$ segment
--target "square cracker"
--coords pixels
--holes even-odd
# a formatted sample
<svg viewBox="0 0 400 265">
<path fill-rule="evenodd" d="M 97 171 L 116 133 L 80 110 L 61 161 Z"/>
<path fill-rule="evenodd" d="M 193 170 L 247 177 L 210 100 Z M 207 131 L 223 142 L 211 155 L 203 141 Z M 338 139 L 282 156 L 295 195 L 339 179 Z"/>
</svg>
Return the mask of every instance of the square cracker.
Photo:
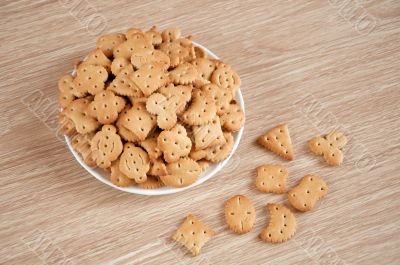
<svg viewBox="0 0 400 265">
<path fill-rule="evenodd" d="M 194 256 L 199 255 L 200 251 L 203 246 L 211 237 L 215 235 L 215 232 L 202 222 L 191 214 L 189 214 L 179 228 L 175 232 L 172 237 L 173 240 L 178 242 L 182 245 L 186 247 L 192 254 Z"/>
</svg>

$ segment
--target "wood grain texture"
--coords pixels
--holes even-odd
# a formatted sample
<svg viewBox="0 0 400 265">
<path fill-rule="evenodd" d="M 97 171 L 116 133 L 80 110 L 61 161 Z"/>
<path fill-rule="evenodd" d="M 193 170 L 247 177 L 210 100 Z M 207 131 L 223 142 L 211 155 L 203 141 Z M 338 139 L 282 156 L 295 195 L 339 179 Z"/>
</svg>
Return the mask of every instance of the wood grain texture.
<svg viewBox="0 0 400 265">
<path fill-rule="evenodd" d="M 3 0 L 0 4 L 1 45 L 0 54 L 1 85 L 0 108 L 0 171 L 1 177 L 0 200 L 0 264 L 307 264 L 314 263 L 351 264 L 395 264 L 400 262 L 400 108 L 400 1 L 344 0 L 254 1 L 97 1 L 91 0 L 53 1 Z M 60 76 L 70 71 L 74 63 L 93 48 L 97 34 L 126 30 L 129 26 L 148 28 L 154 24 L 160 27 L 177 26 L 232 65 L 241 75 L 247 118 L 243 138 L 231 162 L 221 173 L 195 189 L 163 197 L 146 197 L 127 194 L 111 189 L 93 178 L 74 160 L 56 129 L 57 97 L 56 83 Z M 285 195 L 263 194 L 255 189 L 256 167 L 264 163 L 283 163 L 289 170 L 288 186 L 293 187 L 304 174 L 313 173 L 323 176 L 329 185 L 330 192 L 311 213 L 296 213 L 298 232 L 293 239 L 283 244 L 266 244 L 256 237 L 268 222 L 268 214 L 264 206 L 269 202 L 285 202 Z M 193 258 L 170 240 L 171 234 L 189 212 L 194 213 L 218 233 L 207 243 L 198 257 Z M 238 236 L 229 231 L 223 220 L 223 204 L 231 195 L 244 194 L 253 200 L 258 214 L 253 232 Z M 306 143 L 311 137 L 327 132 L 337 127 L 349 137 L 344 163 L 340 168 L 329 167 L 307 149 Z M 256 137 L 280 122 L 288 122 L 296 157 L 294 161 L 286 162 L 255 144 Z"/>
</svg>

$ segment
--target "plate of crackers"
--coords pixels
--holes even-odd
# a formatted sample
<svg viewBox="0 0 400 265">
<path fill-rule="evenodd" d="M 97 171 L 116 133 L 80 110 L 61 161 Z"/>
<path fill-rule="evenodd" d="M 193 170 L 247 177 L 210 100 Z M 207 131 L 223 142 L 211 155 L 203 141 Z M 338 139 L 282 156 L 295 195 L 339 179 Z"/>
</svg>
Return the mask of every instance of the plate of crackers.
<svg viewBox="0 0 400 265">
<path fill-rule="evenodd" d="M 100 181 L 116 189 L 131 193 L 146 195 L 160 195 L 174 193 L 199 185 L 219 172 L 226 164 L 239 145 L 245 124 L 244 102 L 240 89 L 241 81 L 236 71 L 206 48 L 194 42 L 191 36 L 183 37 L 179 28 L 168 28 L 159 32 L 155 26 L 146 31 L 136 28 L 131 28 L 124 33 L 116 33 L 100 36 L 96 42 L 96 47 L 81 61 L 77 63 L 72 73 L 62 76 L 58 82 L 60 111 L 59 116 L 60 129 L 65 135 L 66 142 L 73 155 L 83 168 Z"/>
</svg>

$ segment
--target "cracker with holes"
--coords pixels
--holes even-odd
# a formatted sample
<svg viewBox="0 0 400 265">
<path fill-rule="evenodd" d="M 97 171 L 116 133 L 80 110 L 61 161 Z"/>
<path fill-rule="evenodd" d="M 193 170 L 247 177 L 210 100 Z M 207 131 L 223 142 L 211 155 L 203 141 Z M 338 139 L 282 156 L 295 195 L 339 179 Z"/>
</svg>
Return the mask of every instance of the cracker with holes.
<svg viewBox="0 0 400 265">
<path fill-rule="evenodd" d="M 196 80 L 197 76 L 197 71 L 195 67 L 191 64 L 187 62 L 186 62 L 177 66 L 176 68 L 169 72 L 171 78 L 174 84 L 179 85 L 187 85 L 194 82 Z"/>
<path fill-rule="evenodd" d="M 211 162 L 218 162 L 223 160 L 227 158 L 231 152 L 233 147 L 234 141 L 233 135 L 231 133 L 225 132 L 224 135 L 225 140 L 225 144 L 210 147 L 205 149 L 197 150 L 191 150 L 190 157 L 191 158 L 197 161 L 198 160 L 205 159 Z"/>
<path fill-rule="evenodd" d="M 256 214 L 255 209 L 251 201 L 246 197 L 242 195 L 236 195 L 229 199 L 225 204 L 224 212 L 225 216 L 225 221 L 231 230 L 238 234 L 242 234 L 251 231 L 255 222 Z"/>
<path fill-rule="evenodd" d="M 145 37 L 147 38 L 149 42 L 151 42 L 153 46 L 154 46 L 158 45 L 162 43 L 162 37 L 160 32 L 158 32 L 156 26 L 152 26 L 149 30 L 144 33 Z"/>
<path fill-rule="evenodd" d="M 120 157 L 119 168 L 128 178 L 135 180 L 136 183 L 144 183 L 147 179 L 147 173 L 150 168 L 150 161 L 147 153 L 142 148 L 138 147 L 131 143 L 126 143 L 123 148 L 123 152 Z"/>
<path fill-rule="evenodd" d="M 117 76 L 121 71 L 123 69 L 127 67 L 131 66 L 131 64 L 129 60 L 123 57 L 118 57 L 113 60 L 110 67 L 111 67 L 111 71 L 113 75 Z M 132 66 L 132 70 L 133 72 L 133 68 Z"/>
<path fill-rule="evenodd" d="M 110 168 L 111 170 L 110 179 L 113 184 L 119 187 L 127 187 L 135 185 L 136 182 L 132 179 L 128 178 L 124 173 L 123 174 L 119 168 L 119 159 L 118 159 L 112 163 Z"/>
<path fill-rule="evenodd" d="M 166 86 L 162 87 L 157 91 L 162 94 L 168 98 L 170 98 L 176 103 L 177 103 L 176 109 L 176 113 L 178 114 L 182 113 L 185 109 L 187 104 L 191 99 L 192 93 L 192 87 L 188 86 L 181 85 L 175 86 L 175 85 L 171 83 Z"/>
<path fill-rule="evenodd" d="M 193 184 L 198 178 L 200 176 L 201 170 L 200 166 L 193 160 L 188 158 L 182 158 L 177 161 L 167 165 L 167 170 L 168 174 L 164 176 L 159 176 L 165 185 L 173 187 L 184 187 Z"/>
<path fill-rule="evenodd" d="M 211 122 L 204 125 L 200 125 L 194 126 L 192 127 L 194 139 L 195 147 L 196 150 L 205 149 L 209 147 L 220 145 L 222 145 L 226 143 L 221 126 L 220 120 L 218 116 L 216 116 Z"/>
<path fill-rule="evenodd" d="M 284 166 L 280 165 L 262 165 L 257 168 L 257 176 L 255 181 L 257 189 L 262 192 L 268 192 L 280 194 L 286 192 L 286 182 L 288 175 L 288 170 Z"/>
<path fill-rule="evenodd" d="M 88 93 L 94 95 L 104 90 L 105 84 L 106 79 L 107 81 L 108 75 L 107 71 L 104 67 L 95 65 L 80 65 L 77 69 L 76 73 L 78 73 L 73 81 L 75 87 L 79 94 L 84 94 Z"/>
<path fill-rule="evenodd" d="M 179 242 L 183 246 L 189 251 L 190 251 L 193 256 L 197 256 L 200 252 L 205 243 L 210 240 L 210 238 L 214 236 L 215 232 L 192 214 L 189 214 L 185 220 L 175 232 L 172 236 L 172 240 Z"/>
<path fill-rule="evenodd" d="M 264 241 L 274 243 L 281 243 L 286 241 L 293 237 L 295 233 L 297 228 L 297 224 L 293 213 L 289 209 L 284 206 L 280 204 L 275 204 L 269 203 L 266 208 L 267 208 L 270 214 L 269 225 L 258 235 Z"/>
<path fill-rule="evenodd" d="M 139 144 L 148 154 L 151 161 L 155 161 L 156 160 L 162 155 L 162 151 L 159 148 L 157 143 L 157 139 L 159 135 L 160 134 L 155 132 L 144 140 L 139 143 Z"/>
<path fill-rule="evenodd" d="M 211 83 L 205 85 L 201 87 L 201 90 L 208 91 L 211 96 L 214 100 L 216 107 L 218 116 L 220 116 L 225 113 L 224 118 L 225 122 L 227 123 L 227 127 L 234 127 L 243 126 L 244 122 L 244 114 L 240 107 L 233 107 L 229 105 L 237 105 L 235 104 L 230 104 L 233 98 L 232 93 L 228 90 L 222 89 L 216 85 Z M 232 120 L 236 120 L 236 124 L 232 124 Z M 240 112 L 234 111 L 240 108 Z M 233 112 L 228 114 L 227 115 L 227 111 Z"/>
<path fill-rule="evenodd" d="M 326 163 L 332 166 L 338 166 L 342 164 L 343 160 L 343 155 L 342 148 L 346 145 L 347 141 L 346 137 L 343 133 L 334 131 L 323 137 L 321 136 L 316 137 L 310 140 L 308 144 L 309 147 L 312 152 L 318 155 L 323 155 L 324 159 L 325 159 Z"/>
<path fill-rule="evenodd" d="M 161 65 L 164 70 L 168 69 L 170 65 L 170 59 L 168 55 L 167 55 L 163 52 L 162 51 L 149 48 L 144 48 L 142 49 L 138 49 L 132 54 L 131 58 L 131 62 L 133 66 L 137 69 L 140 69 L 143 65 L 151 63 L 156 63 Z"/>
<path fill-rule="evenodd" d="M 152 176 L 161 177 L 159 176 L 164 176 L 168 174 L 166 166 L 164 162 L 160 157 L 159 159 L 158 159 L 151 161 L 151 165 L 150 169 L 148 173 L 148 175 Z"/>
<path fill-rule="evenodd" d="M 263 146 L 269 150 L 275 153 L 288 160 L 293 160 L 294 156 L 292 144 L 287 124 L 281 124 L 268 131 L 267 133 L 263 135 L 258 138 L 258 142 Z"/>
<path fill-rule="evenodd" d="M 83 62 L 80 62 L 79 66 L 90 65 L 102 66 L 103 67 L 109 72 L 110 72 L 111 62 L 109 58 L 105 55 L 101 49 L 98 48 L 94 50 L 87 55 Z"/>
<path fill-rule="evenodd" d="M 71 120 L 74 124 L 75 128 L 78 133 L 84 134 L 95 131 L 101 124 L 94 118 L 89 115 L 89 106 L 92 98 L 79 98 L 70 103 L 67 108 L 64 109 L 62 113 Z"/>
<path fill-rule="evenodd" d="M 117 58 L 121 57 L 125 58 L 129 60 L 134 52 L 140 49 L 147 48 L 151 48 L 153 47 L 151 43 L 152 42 L 148 40 L 143 33 L 134 33 L 131 35 L 127 36 L 128 39 L 124 42 L 115 47 L 113 51 L 114 58 Z"/>
<path fill-rule="evenodd" d="M 59 113 L 58 119 L 59 129 L 62 133 L 68 136 L 71 136 L 77 133 L 75 126 L 72 120 L 67 117 L 62 113 Z"/>
<path fill-rule="evenodd" d="M 228 64 L 220 63 L 212 74 L 211 78 L 211 82 L 215 84 L 224 89 L 226 89 L 230 90 L 233 95 L 237 93 L 235 92 L 240 88 L 241 82 L 239 75 Z"/>
<path fill-rule="evenodd" d="M 123 145 L 120 137 L 117 133 L 116 128 L 112 125 L 104 125 L 101 130 L 95 134 L 91 141 L 91 149 L 93 157 L 96 162 L 97 166 L 103 168 L 107 168 L 111 166 L 111 162 L 117 160 L 123 149 Z"/>
<path fill-rule="evenodd" d="M 108 35 L 102 36 L 98 39 L 96 43 L 96 47 L 102 50 L 105 55 L 110 58 L 113 56 L 113 49 L 120 44 L 126 41 L 126 38 L 124 34 L 120 33 L 114 33 Z"/>
<path fill-rule="evenodd" d="M 178 28 L 166 28 L 161 34 L 163 43 L 164 42 L 171 42 L 176 40 L 180 38 L 181 34 L 181 30 Z"/>
<path fill-rule="evenodd" d="M 210 78 L 216 67 L 216 63 L 211 60 L 205 58 L 201 58 L 196 56 L 196 60 L 195 58 L 191 63 L 195 67 L 197 71 L 197 75 L 196 79 L 194 83 L 196 87 L 200 87 L 207 84 L 210 84 Z M 229 91 L 230 92 L 231 91 L 227 89 L 227 91 Z"/>
<path fill-rule="evenodd" d="M 325 182 L 322 177 L 314 175 L 307 175 L 302 178 L 299 184 L 288 192 L 288 199 L 292 206 L 298 210 L 303 212 L 308 211 L 314 208 L 318 200 L 324 197 L 328 192 L 328 188 Z"/>
<path fill-rule="evenodd" d="M 130 75 L 130 78 L 135 84 L 143 93 L 147 97 L 149 96 L 159 88 L 167 84 L 169 81 L 168 77 L 162 65 L 155 63 L 149 63 L 141 66 L 141 68 Z"/>
<path fill-rule="evenodd" d="M 194 89 L 192 93 L 192 101 L 190 105 L 186 111 L 182 115 L 182 119 L 186 124 L 191 125 L 203 125 L 213 121 L 216 116 L 216 108 L 215 103 L 211 94 L 207 91 L 202 91 L 198 89 Z"/>
<path fill-rule="evenodd" d="M 120 120 L 120 124 L 137 136 L 138 139 L 142 141 L 146 139 L 146 138 L 156 125 L 156 120 L 155 116 L 151 114 L 147 111 L 144 103 L 135 103 L 124 115 L 124 119 Z"/>
<path fill-rule="evenodd" d="M 144 96 L 142 92 L 136 85 L 128 76 L 124 75 L 122 71 L 126 70 L 124 69 L 123 69 L 110 84 L 108 88 L 107 89 L 112 91 L 118 95 L 123 96 L 127 96 L 137 98 L 143 97 Z"/>
<path fill-rule="evenodd" d="M 157 140 L 158 148 L 162 151 L 164 159 L 169 163 L 175 162 L 182 158 L 186 157 L 189 155 L 192 145 L 192 143 L 190 139 L 187 135 L 186 129 L 181 125 L 177 124 L 170 130 L 165 130 L 160 133 Z"/>
<path fill-rule="evenodd" d="M 58 100 L 59 105 L 63 108 L 67 107 L 70 103 L 76 99 L 76 97 L 82 96 L 85 94 L 79 94 L 76 90 L 75 86 L 73 82 L 73 77 L 69 75 L 64 75 L 66 76 L 61 77 L 59 81 L 58 82 L 59 95 Z"/>
<path fill-rule="evenodd" d="M 222 112 L 220 116 L 221 122 L 222 127 L 227 131 L 234 132 L 239 130 L 244 126 L 245 120 L 245 115 L 243 111 L 239 105 L 235 103 L 234 104 L 230 104 L 223 108 Z"/>
<path fill-rule="evenodd" d="M 138 137 L 132 132 L 126 128 L 123 124 L 126 119 L 126 116 L 128 112 L 131 108 L 131 105 L 127 104 L 120 114 L 116 123 L 117 129 L 118 129 L 118 133 L 121 137 L 123 139 L 126 141 L 134 143 L 136 143 L 140 141 Z"/>
<path fill-rule="evenodd" d="M 171 67 L 175 67 L 182 63 L 191 61 L 194 57 L 194 51 L 193 46 L 190 40 L 186 39 L 182 39 L 180 40 L 176 40 L 172 42 L 163 42 L 160 46 L 160 50 L 169 56 L 170 60 L 170 65 Z"/>
<path fill-rule="evenodd" d="M 107 90 L 97 94 L 94 98 L 94 101 L 90 103 L 89 108 L 90 114 L 97 119 L 100 123 L 105 124 L 110 124 L 114 123 L 117 119 L 120 112 L 124 109 L 125 103 L 124 98 L 117 96 L 111 91 Z"/>
<path fill-rule="evenodd" d="M 92 154 L 91 147 L 91 141 L 94 135 L 94 133 L 88 133 L 86 134 L 78 134 L 73 136 L 71 140 L 71 143 L 74 149 L 79 153 L 83 160 L 89 167 L 93 167 L 97 165 Z"/>
<path fill-rule="evenodd" d="M 177 119 L 176 111 L 179 105 L 177 97 L 172 97 L 168 98 L 162 94 L 158 93 L 154 93 L 147 99 L 146 106 L 147 111 L 152 114 L 157 116 L 157 124 L 159 128 L 167 130 L 171 129 L 176 123 Z"/>
</svg>

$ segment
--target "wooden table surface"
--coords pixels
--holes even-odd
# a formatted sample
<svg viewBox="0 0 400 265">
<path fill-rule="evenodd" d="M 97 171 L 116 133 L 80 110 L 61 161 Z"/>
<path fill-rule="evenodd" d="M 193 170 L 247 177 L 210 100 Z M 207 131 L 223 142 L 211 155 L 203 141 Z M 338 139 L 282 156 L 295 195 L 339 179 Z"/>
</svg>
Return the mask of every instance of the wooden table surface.
<svg viewBox="0 0 400 265">
<path fill-rule="evenodd" d="M 2 0 L 0 4 L 0 69 L 1 73 L 0 120 L 1 179 L 0 194 L 0 264 L 320 264 L 400 264 L 400 44 L 400 1 L 349 0 L 293 1 L 139 1 L 97 1 L 91 0 L 27 1 Z M 243 138 L 229 165 L 216 176 L 192 190 L 161 197 L 138 196 L 113 190 L 90 175 L 75 161 L 57 130 L 57 82 L 60 76 L 70 71 L 74 63 L 93 48 L 97 36 L 114 31 L 123 31 L 130 27 L 148 28 L 154 24 L 161 28 L 176 26 L 213 51 L 237 70 L 242 79 L 242 89 L 246 106 L 246 123 Z M 298 222 L 298 231 L 293 239 L 283 244 L 268 244 L 258 240 L 258 234 L 267 224 L 268 214 L 264 206 L 270 202 L 285 202 L 285 195 L 262 194 L 255 189 L 255 168 L 264 163 L 283 163 L 290 171 L 288 186 L 292 187 L 307 173 L 319 174 L 328 182 L 330 192 L 312 212 L 295 214 Z M 193 258 L 170 240 L 171 234 L 189 211 L 195 214 L 217 231 L 217 235 L 205 245 L 200 256 Z M 223 219 L 223 206 L 228 197 L 243 193 L 254 202 L 258 214 L 253 232 L 238 236 L 228 230 Z M 306 143 L 312 137 L 334 129 L 341 130 L 349 137 L 342 167 L 329 167 L 307 149 Z M 258 146 L 255 141 L 258 136 L 280 122 L 288 122 L 296 157 L 293 161 L 287 162 Z"/>
</svg>

